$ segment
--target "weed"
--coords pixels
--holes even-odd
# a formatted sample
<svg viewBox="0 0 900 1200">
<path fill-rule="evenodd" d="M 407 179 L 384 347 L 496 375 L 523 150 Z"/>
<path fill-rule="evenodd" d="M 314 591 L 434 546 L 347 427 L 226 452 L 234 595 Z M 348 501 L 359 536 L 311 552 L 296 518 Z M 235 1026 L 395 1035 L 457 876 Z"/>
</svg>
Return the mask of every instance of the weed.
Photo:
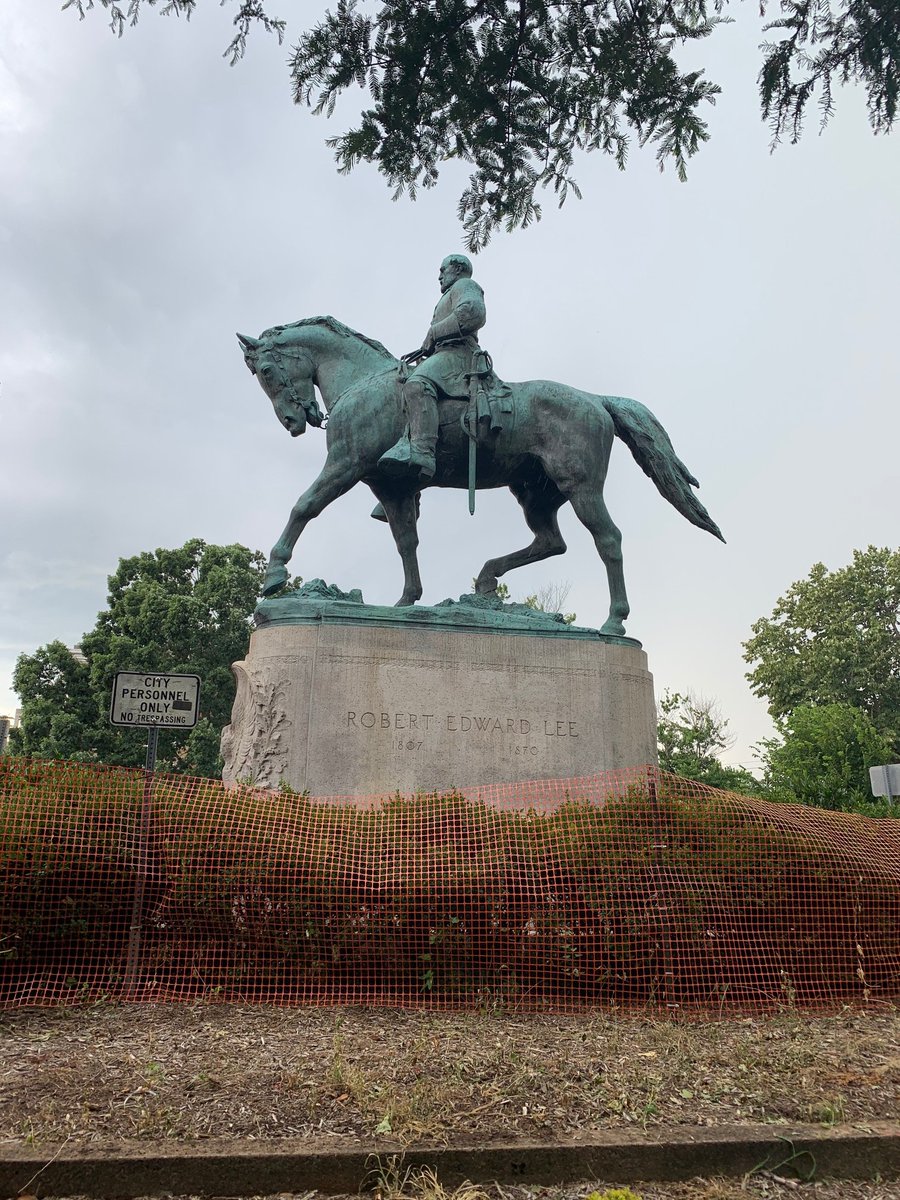
<svg viewBox="0 0 900 1200">
<path fill-rule="evenodd" d="M 755 1175 L 763 1173 L 774 1174 L 787 1168 L 792 1171 L 804 1182 L 812 1182 L 817 1170 L 817 1161 L 810 1150 L 796 1150 L 792 1141 L 785 1136 L 777 1139 L 784 1144 L 785 1150 L 781 1150 L 769 1155 L 746 1174 L 745 1181 Z"/>
<path fill-rule="evenodd" d="M 336 1033 L 333 1040 L 333 1053 L 326 1074 L 326 1083 L 330 1094 L 334 1096 L 345 1094 L 351 1096 L 357 1104 L 364 1098 L 366 1081 L 363 1071 L 347 1062 L 344 1056 L 344 1037 Z"/>
<path fill-rule="evenodd" d="M 389 1157 L 384 1163 L 379 1158 L 371 1170 L 364 1186 L 375 1193 L 377 1200 L 492 1200 L 488 1192 L 466 1181 L 451 1191 L 446 1190 L 430 1167 L 418 1169 L 404 1168 L 402 1155 Z M 636 1197 L 625 1197 L 624 1200 L 641 1200 Z"/>
<path fill-rule="evenodd" d="M 829 1128 L 844 1121 L 845 1117 L 844 1101 L 840 1095 L 829 1100 L 822 1101 L 810 1107 L 810 1115 L 811 1119 Z"/>
</svg>

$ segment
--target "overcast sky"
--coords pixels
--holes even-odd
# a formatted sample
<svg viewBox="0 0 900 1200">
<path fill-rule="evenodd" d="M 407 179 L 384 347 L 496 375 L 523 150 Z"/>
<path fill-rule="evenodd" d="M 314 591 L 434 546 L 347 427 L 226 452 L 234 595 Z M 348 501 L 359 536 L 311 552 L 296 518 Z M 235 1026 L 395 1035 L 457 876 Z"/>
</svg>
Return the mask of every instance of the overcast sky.
<svg viewBox="0 0 900 1200">
<path fill-rule="evenodd" d="M 94 623 L 118 558 L 195 538 L 270 550 L 294 501 L 324 462 L 324 437 L 315 430 L 291 440 L 243 363 L 234 334 L 327 312 L 401 353 L 419 344 L 436 300 L 438 263 L 462 245 L 454 210 L 465 175 L 456 166 L 414 204 L 393 201 L 373 167 L 339 178 L 323 139 L 350 120 L 327 122 L 291 105 L 285 47 L 259 32 L 233 70 L 220 56 L 231 35 L 229 10 L 206 2 L 190 24 L 150 11 L 120 42 L 99 11 L 80 22 L 56 0 L 2 0 L 0 27 L 0 714 L 15 709 L 10 680 L 16 657 L 56 638 L 73 645 Z M 619 441 L 614 448 L 606 501 L 621 530 L 632 611 L 627 632 L 643 642 L 657 686 L 717 697 L 737 740 L 726 758 L 753 767 L 750 745 L 771 731 L 764 704 L 750 694 L 740 645 L 787 587 L 819 560 L 836 569 L 867 544 L 898 546 L 900 139 L 871 136 L 861 92 L 843 89 L 833 124 L 819 137 L 814 120 L 802 144 L 770 154 L 756 99 L 759 29 L 751 6 L 740 5 L 736 23 L 688 51 L 725 89 L 709 118 L 713 136 L 681 184 L 635 147 L 625 174 L 597 155 L 577 164 L 584 195 L 525 232 L 498 235 L 474 263 L 489 309 L 482 340 L 504 378 L 555 378 L 594 392 L 633 396 L 653 409 L 703 486 L 699 494 L 729 541 L 725 546 L 690 525 L 662 500 Z M 463 493 L 430 491 L 422 499 L 421 558 L 426 604 L 467 591 L 483 562 L 529 540 L 518 506 L 508 492 L 480 493 L 472 520 Z M 361 589 L 368 602 L 392 603 L 402 591 L 402 571 L 387 528 L 368 519 L 373 498 L 362 486 L 334 504 L 302 535 L 291 566 L 298 574 Z M 549 581 L 568 580 L 579 624 L 601 625 L 609 605 L 604 573 L 589 536 L 566 507 L 561 521 L 569 553 L 506 577 L 516 598 Z M 319 6 L 272 0 L 272 10 L 293 18 L 289 39 Z"/>
</svg>

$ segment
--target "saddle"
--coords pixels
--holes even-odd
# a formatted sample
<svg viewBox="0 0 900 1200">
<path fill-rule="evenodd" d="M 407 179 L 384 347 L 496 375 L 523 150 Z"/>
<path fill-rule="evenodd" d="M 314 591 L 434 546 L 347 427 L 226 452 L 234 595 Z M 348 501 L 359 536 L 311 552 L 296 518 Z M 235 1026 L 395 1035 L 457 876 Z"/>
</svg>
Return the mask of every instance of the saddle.
<svg viewBox="0 0 900 1200">
<path fill-rule="evenodd" d="M 438 447 L 442 443 L 451 429 L 460 427 L 468 440 L 469 511 L 474 514 L 476 474 L 476 447 L 487 443 L 497 436 L 504 427 L 510 429 L 515 421 L 515 406 L 511 387 L 495 375 L 490 357 L 485 351 L 477 350 L 473 356 L 472 368 L 466 375 L 469 392 L 468 398 L 442 395 L 437 401 L 438 411 Z M 401 360 L 396 377 L 395 394 L 398 407 L 403 404 L 403 386 L 407 377 L 407 364 Z M 386 522 L 388 518 L 380 501 L 370 514 L 373 519 Z"/>
<path fill-rule="evenodd" d="M 472 355 L 471 369 L 465 373 L 468 396 L 438 394 L 439 429 L 459 423 L 468 437 L 482 443 L 510 424 L 514 413 L 513 395 L 510 386 L 499 378 L 494 371 L 491 356 L 479 348 Z M 401 360 L 397 378 L 397 401 L 402 404 L 402 388 L 408 376 L 407 363 Z"/>
</svg>

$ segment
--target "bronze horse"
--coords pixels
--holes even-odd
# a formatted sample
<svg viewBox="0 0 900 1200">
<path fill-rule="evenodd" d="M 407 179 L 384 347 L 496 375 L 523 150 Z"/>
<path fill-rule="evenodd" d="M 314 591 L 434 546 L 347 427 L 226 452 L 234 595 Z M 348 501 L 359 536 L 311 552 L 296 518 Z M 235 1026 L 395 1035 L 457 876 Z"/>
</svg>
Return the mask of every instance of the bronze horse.
<svg viewBox="0 0 900 1200">
<path fill-rule="evenodd" d="M 399 399 L 399 361 L 380 344 L 326 315 L 268 329 L 258 339 L 238 334 L 245 360 L 270 399 L 281 423 L 294 437 L 304 432 L 308 419 L 319 424 L 316 386 L 328 412 L 326 462 L 316 481 L 298 498 L 283 532 L 271 551 L 263 594 L 277 592 L 289 578 L 286 565 L 306 524 L 357 483 L 366 482 L 382 506 L 404 566 L 404 589 L 398 605 L 412 605 L 423 595 L 417 560 L 417 496 L 423 486 L 467 489 L 469 440 L 462 419 L 469 402 L 442 399 L 436 473 L 428 482 L 401 482 L 378 469 L 378 458 L 402 436 L 406 422 Z M 484 563 L 475 583 L 478 594 L 494 593 L 499 577 L 512 569 L 564 553 L 566 546 L 558 528 L 557 512 L 567 500 L 591 534 L 607 572 L 610 596 L 609 615 L 600 632 L 621 637 L 629 610 L 623 571 L 620 534 L 604 504 L 603 491 L 614 435 L 620 437 L 663 496 L 689 521 L 724 541 L 720 530 L 691 490 L 699 484 L 675 453 L 667 433 L 646 406 L 627 398 L 595 395 L 558 383 L 539 380 L 511 384 L 514 411 L 504 417 L 501 429 L 479 441 L 477 451 L 477 488 L 508 487 L 520 504 L 534 540 L 525 548 Z"/>
</svg>

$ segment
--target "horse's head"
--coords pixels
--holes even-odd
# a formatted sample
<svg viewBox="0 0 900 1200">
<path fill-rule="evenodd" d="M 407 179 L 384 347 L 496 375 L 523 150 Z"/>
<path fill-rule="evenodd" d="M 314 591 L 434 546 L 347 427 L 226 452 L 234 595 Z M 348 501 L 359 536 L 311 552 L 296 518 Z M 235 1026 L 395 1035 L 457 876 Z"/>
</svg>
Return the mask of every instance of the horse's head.
<svg viewBox="0 0 900 1200">
<path fill-rule="evenodd" d="M 316 425 L 323 423 L 314 392 L 316 365 L 309 353 L 276 330 L 258 339 L 237 333 L 247 366 L 258 379 L 263 389 L 272 402 L 276 415 L 283 426 L 295 437 L 305 432 L 308 418 Z"/>
</svg>

